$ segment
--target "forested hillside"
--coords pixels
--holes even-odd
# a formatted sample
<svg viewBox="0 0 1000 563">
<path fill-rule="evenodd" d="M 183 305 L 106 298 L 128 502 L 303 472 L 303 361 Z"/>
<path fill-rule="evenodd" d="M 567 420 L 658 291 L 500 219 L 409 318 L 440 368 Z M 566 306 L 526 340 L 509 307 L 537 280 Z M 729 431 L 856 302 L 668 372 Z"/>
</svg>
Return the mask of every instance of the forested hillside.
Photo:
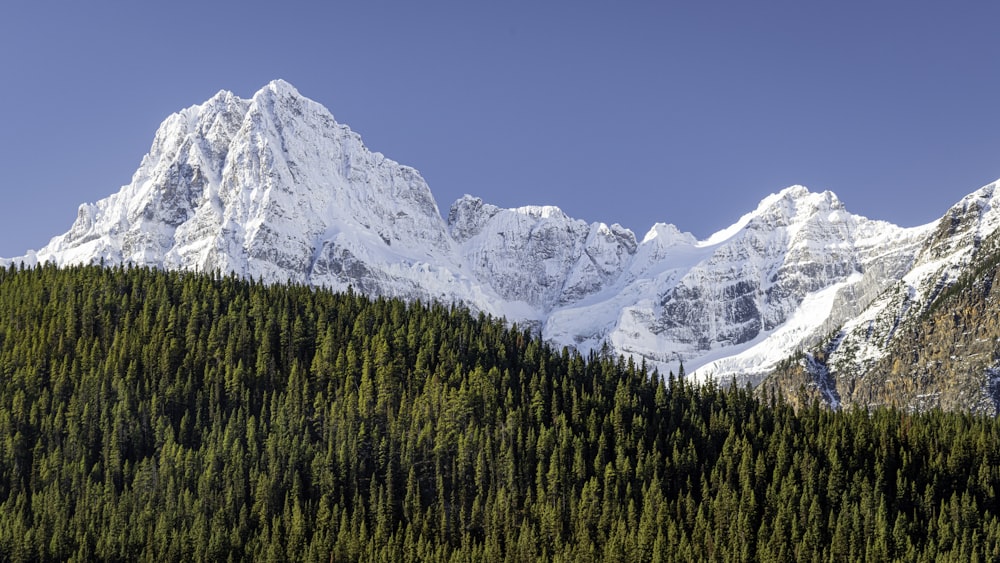
<svg viewBox="0 0 1000 563">
<path fill-rule="evenodd" d="M 296 286 L 267 286 L 242 279 L 140 269 L 85 267 L 16 269 L 0 270 L 0 560 L 226 561 L 251 559 L 300 561 L 559 560 L 728 560 L 799 561 L 860 560 L 985 561 L 1000 558 L 1000 426 L 995 419 L 935 411 L 915 415 L 892 410 L 831 412 L 815 406 L 794 410 L 780 398 L 660 376 L 621 358 L 551 349 L 528 331 L 459 308 L 378 300 Z"/>
</svg>

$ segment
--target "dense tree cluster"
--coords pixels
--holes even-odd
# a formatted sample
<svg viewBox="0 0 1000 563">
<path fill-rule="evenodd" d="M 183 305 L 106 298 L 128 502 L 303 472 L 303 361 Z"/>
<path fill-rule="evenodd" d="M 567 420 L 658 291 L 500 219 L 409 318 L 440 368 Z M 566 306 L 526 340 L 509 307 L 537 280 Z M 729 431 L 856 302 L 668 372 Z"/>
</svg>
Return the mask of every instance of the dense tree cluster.
<svg viewBox="0 0 1000 563">
<path fill-rule="evenodd" d="M 815 406 L 794 411 L 783 399 L 662 377 L 619 357 L 554 350 L 527 331 L 460 308 L 379 300 L 294 286 L 270 286 L 227 277 L 117 267 L 0 269 L 0 560 L 224 561 L 253 559 L 302 561 L 567 560 L 695 561 L 994 560 L 1000 557 L 1000 426 L 995 419 L 945 413 L 908 414 L 893 410 L 830 412 Z"/>
</svg>

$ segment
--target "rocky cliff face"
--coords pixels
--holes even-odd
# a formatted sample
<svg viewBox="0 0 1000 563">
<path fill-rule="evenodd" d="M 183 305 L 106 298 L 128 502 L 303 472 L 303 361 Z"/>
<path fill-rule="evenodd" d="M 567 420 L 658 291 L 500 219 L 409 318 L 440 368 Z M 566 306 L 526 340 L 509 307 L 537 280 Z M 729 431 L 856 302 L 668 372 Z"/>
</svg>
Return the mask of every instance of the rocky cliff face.
<svg viewBox="0 0 1000 563">
<path fill-rule="evenodd" d="M 842 312 L 834 304 L 850 301 L 860 308 L 901 275 L 913 261 L 921 231 L 869 220 L 849 213 L 831 192 L 815 194 L 798 185 L 771 196 L 732 227 L 700 242 L 652 231 L 641 246 L 660 244 L 652 260 L 636 259 L 622 294 L 637 296 L 633 303 L 624 303 L 615 329 L 608 334 L 617 347 L 662 363 L 682 362 L 697 375 L 756 381 L 793 350 L 819 341 Z"/>
<path fill-rule="evenodd" d="M 15 260 L 67 264 L 99 261 L 191 270 L 232 272 L 270 282 L 291 281 L 342 290 L 351 287 L 366 294 L 458 303 L 539 328 L 549 341 L 587 351 L 607 346 L 665 370 L 678 370 L 681 361 L 693 376 L 758 381 L 783 360 L 818 346 L 829 352 L 819 364 L 833 382 L 846 373 L 866 372 L 885 356 L 893 336 L 963 272 L 998 222 L 992 204 L 992 186 L 967 197 L 938 224 L 909 229 L 852 215 L 831 192 L 813 193 L 798 185 L 767 197 L 734 225 L 702 241 L 667 224 L 655 224 L 641 240 L 622 226 L 573 220 L 556 207 L 499 208 L 468 195 L 453 204 L 444 220 L 429 188 L 417 171 L 367 149 L 358 135 L 284 81 L 274 81 L 246 100 L 225 91 L 165 119 L 130 184 L 102 201 L 83 205 L 73 226 L 42 249 Z"/>
<path fill-rule="evenodd" d="M 359 135 L 337 122 L 324 107 L 300 95 L 290 84 L 276 80 L 245 101 L 223 91 L 207 102 L 172 115 L 160 126 L 151 148 L 129 185 L 103 201 L 81 206 L 78 218 L 70 230 L 27 259 L 67 264 L 98 260 L 202 271 L 220 270 L 272 282 L 290 281 L 340 289 L 350 286 L 370 294 L 477 303 L 481 309 L 500 314 L 495 296 L 481 294 L 456 261 L 454 245 L 428 186 L 416 171 L 366 149 Z"/>
<path fill-rule="evenodd" d="M 637 249 L 634 233 L 616 224 L 610 227 L 602 223 L 589 224 L 568 217 L 559 208 L 548 206 L 530 206 L 513 209 L 501 209 L 468 196 L 454 203 L 449 214 L 449 224 L 456 241 L 460 243 L 462 256 L 478 280 L 482 280 L 504 299 L 510 301 L 523 301 L 536 310 L 545 313 L 560 306 L 575 302 L 608 286 L 618 278 Z"/>
<path fill-rule="evenodd" d="M 924 228 L 925 235 L 911 267 L 857 315 L 847 320 L 819 349 L 808 351 L 802 360 L 786 362 L 768 384 L 804 401 L 817 398 L 836 406 L 856 405 L 866 408 L 881 405 L 918 409 L 939 407 L 997 413 L 1000 400 L 996 377 L 1000 366 L 1000 330 L 997 326 L 998 301 L 992 285 L 1000 262 L 1000 212 L 993 203 L 997 184 L 991 184 L 960 200 L 939 221 Z"/>
</svg>

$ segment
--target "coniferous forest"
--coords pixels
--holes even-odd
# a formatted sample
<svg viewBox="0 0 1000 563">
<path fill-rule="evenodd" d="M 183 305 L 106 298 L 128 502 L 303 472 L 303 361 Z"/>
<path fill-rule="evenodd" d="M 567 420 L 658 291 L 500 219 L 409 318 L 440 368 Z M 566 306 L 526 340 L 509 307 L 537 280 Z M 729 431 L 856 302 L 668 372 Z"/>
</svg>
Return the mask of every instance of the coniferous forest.
<svg viewBox="0 0 1000 563">
<path fill-rule="evenodd" d="M 294 285 L 270 286 L 226 276 L 89 266 L 0 269 L 0 560 L 237 561 L 699 561 L 986 561 L 1000 559 L 1000 423 L 990 418 L 938 411 L 916 414 L 892 410 L 832 412 L 815 405 L 794 410 L 782 398 L 712 383 L 696 386 L 618 357 L 552 349 L 530 331 L 461 308 L 340 294 Z"/>
</svg>

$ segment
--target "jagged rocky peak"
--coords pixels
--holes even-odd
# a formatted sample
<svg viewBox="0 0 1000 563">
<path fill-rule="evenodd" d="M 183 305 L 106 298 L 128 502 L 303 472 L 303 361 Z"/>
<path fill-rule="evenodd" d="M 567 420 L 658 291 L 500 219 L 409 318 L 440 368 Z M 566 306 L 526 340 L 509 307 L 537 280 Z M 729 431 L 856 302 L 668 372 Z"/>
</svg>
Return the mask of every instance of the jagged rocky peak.
<svg viewBox="0 0 1000 563">
<path fill-rule="evenodd" d="M 619 245 L 629 253 L 634 253 L 637 249 L 638 243 L 634 232 L 617 223 L 610 224 L 610 226 L 604 223 L 593 223 L 591 226 L 591 237 L 596 238 L 601 238 L 610 242 L 613 241 Z"/>
<path fill-rule="evenodd" d="M 484 203 L 482 199 L 467 194 L 455 201 L 450 208 L 447 220 L 451 234 L 457 242 L 464 242 L 479 233 L 488 220 L 501 211 L 499 207 Z"/>
<path fill-rule="evenodd" d="M 370 244 L 425 251 L 451 252 L 451 241 L 430 190 L 417 171 L 366 149 L 359 135 L 337 122 L 325 107 L 303 96 L 289 83 L 276 79 L 246 100 L 222 90 L 208 101 L 169 116 L 159 128 L 150 149 L 129 185 L 110 197 L 82 210 L 75 226 L 38 253 L 39 259 L 64 263 L 87 262 L 98 256 L 113 261 L 200 270 L 220 269 L 274 281 L 308 281 L 316 263 L 360 251 L 343 248 L 349 238 L 353 246 Z"/>
<path fill-rule="evenodd" d="M 644 237 L 642 243 L 645 244 L 653 242 L 657 245 L 666 247 L 678 245 L 694 245 L 697 241 L 693 234 L 680 231 L 675 225 L 666 223 L 658 222 L 653 225 L 648 231 Z"/>
<path fill-rule="evenodd" d="M 821 220 L 834 222 L 845 218 L 836 213 L 844 210 L 844 206 L 833 192 L 825 191 L 817 193 L 809 191 L 805 186 L 796 185 L 787 188 L 762 200 L 755 211 L 749 214 L 748 227 L 754 228 L 767 229 L 780 226 L 788 226 L 807 221 L 822 213 L 833 213 L 833 215 L 820 217 Z"/>
<path fill-rule="evenodd" d="M 610 227 L 602 223 L 591 224 L 569 217 L 556 206 L 525 206 L 506 210 L 484 203 L 480 199 L 466 196 L 456 202 L 448 213 L 452 236 L 462 245 L 462 257 L 474 275 L 505 300 L 525 303 L 537 311 L 546 312 L 557 306 L 576 301 L 605 287 L 621 275 L 636 247 L 634 233 L 618 226 Z"/>
<path fill-rule="evenodd" d="M 885 257 L 912 251 L 912 247 L 898 246 L 897 228 L 848 213 L 832 192 L 813 193 L 798 185 L 764 198 L 756 209 L 729 227 L 700 242 L 688 253 L 695 265 L 679 273 L 662 294 L 655 328 L 669 349 L 684 360 L 687 368 L 719 377 L 742 376 L 758 378 L 782 358 L 791 343 L 805 346 L 823 337 L 832 327 L 828 326 L 838 313 L 833 306 L 848 291 L 859 301 L 871 299 L 893 279 L 878 275 L 885 267 L 872 268 L 874 275 L 866 278 L 862 273 Z M 713 356 L 726 358 L 703 364 L 698 359 Z M 730 354 L 719 353 L 719 349 L 732 349 Z"/>
<path fill-rule="evenodd" d="M 908 230 L 848 213 L 834 194 L 793 186 L 769 196 L 732 225 L 701 241 L 667 223 L 655 223 L 641 240 L 620 225 L 574 219 L 555 206 L 528 206 L 505 209 L 468 195 L 452 204 L 444 221 L 428 186 L 417 171 L 366 148 L 360 136 L 288 83 L 277 79 L 245 100 L 226 90 L 166 118 L 130 183 L 103 200 L 82 206 L 71 229 L 22 261 L 133 263 L 173 269 L 232 272 L 271 282 L 292 281 L 386 296 L 456 303 L 542 328 L 544 338 L 586 351 L 606 345 L 663 369 L 675 369 L 681 359 L 690 373 L 759 376 L 777 362 L 839 330 L 844 347 L 867 345 L 866 334 L 877 333 L 884 341 L 914 302 L 942 287 L 942 269 L 968 263 L 977 245 L 1000 224 L 991 185 L 967 197 L 937 224 Z M 898 301 L 874 301 L 878 295 L 903 295 Z"/>
<path fill-rule="evenodd" d="M 880 261 L 894 274 L 878 295 L 852 317 L 844 318 L 834 338 L 825 342 L 824 362 L 817 369 L 829 375 L 826 389 L 844 403 L 869 407 L 879 404 L 891 404 L 921 409 L 935 407 L 953 408 L 964 400 L 969 406 L 992 392 L 968 383 L 973 379 L 986 381 L 985 373 L 994 355 L 981 352 L 984 342 L 995 342 L 993 337 L 984 337 L 982 321 L 961 327 L 956 319 L 987 310 L 963 305 L 958 312 L 940 301 L 952 286 L 978 268 L 988 274 L 967 284 L 973 288 L 990 276 L 1000 221 L 993 204 L 995 182 L 974 192 L 955 204 L 937 221 L 922 226 L 899 230 L 897 241 L 907 241 L 912 259 L 904 264 L 891 258 Z M 987 282 L 961 299 L 981 300 L 988 295 L 991 284 Z M 808 366 L 807 375 L 814 376 L 818 366 Z M 877 268 L 869 266 L 865 272 L 866 277 Z M 790 372 L 786 370 L 777 379 L 788 378 Z M 964 396 L 956 402 L 956 392 Z"/>
<path fill-rule="evenodd" d="M 920 258 L 921 262 L 939 260 L 963 248 L 973 250 L 977 248 L 983 238 L 996 230 L 1000 222 L 1000 213 L 994 201 L 997 183 L 991 183 L 964 197 L 949 209 L 937 223 L 937 227 Z"/>
</svg>

